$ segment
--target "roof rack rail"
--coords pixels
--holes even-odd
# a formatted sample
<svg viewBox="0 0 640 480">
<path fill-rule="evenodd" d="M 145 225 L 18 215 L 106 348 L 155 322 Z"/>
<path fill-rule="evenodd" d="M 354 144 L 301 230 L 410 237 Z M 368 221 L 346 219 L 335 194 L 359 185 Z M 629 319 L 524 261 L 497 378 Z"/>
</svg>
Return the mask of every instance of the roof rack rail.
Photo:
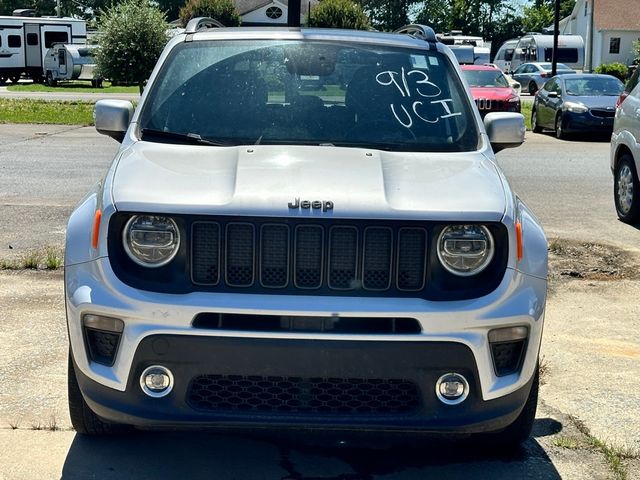
<svg viewBox="0 0 640 480">
<path fill-rule="evenodd" d="M 437 42 L 436 34 L 432 28 L 428 26 L 419 24 L 410 24 L 402 27 L 394 31 L 394 33 L 409 35 L 409 36 L 429 42 Z"/>
<path fill-rule="evenodd" d="M 209 17 L 197 17 L 190 20 L 189 21 L 186 26 L 185 31 L 186 34 L 193 34 L 201 30 L 215 28 L 224 28 L 224 25 L 218 21 Z"/>
</svg>

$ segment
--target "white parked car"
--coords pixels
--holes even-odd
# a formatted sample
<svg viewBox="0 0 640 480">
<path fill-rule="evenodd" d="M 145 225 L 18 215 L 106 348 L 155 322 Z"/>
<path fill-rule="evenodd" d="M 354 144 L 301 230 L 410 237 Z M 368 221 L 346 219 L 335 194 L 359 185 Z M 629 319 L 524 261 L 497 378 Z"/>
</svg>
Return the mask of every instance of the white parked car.
<svg viewBox="0 0 640 480">
<path fill-rule="evenodd" d="M 495 161 L 494 151 L 520 145 L 524 138 L 524 118 L 518 113 L 490 113 L 482 121 L 464 84 L 454 55 L 429 29 L 422 29 L 422 40 L 408 35 L 357 31 L 274 28 L 200 29 L 203 20 L 195 19 L 167 44 L 135 111 L 129 102 L 107 100 L 96 103 L 95 128 L 123 143 L 106 175 L 73 212 L 68 225 L 65 261 L 66 303 L 71 350 L 69 362 L 69 403 L 72 422 L 79 434 L 106 434 L 126 425 L 146 427 L 293 428 L 422 434 L 495 434 L 490 437 L 512 446 L 527 439 L 535 416 L 538 387 L 537 369 L 547 291 L 547 243 L 539 223 L 512 191 Z"/>
<path fill-rule="evenodd" d="M 614 120 L 614 127 L 611 142 L 611 167 L 614 178 L 614 202 L 618 216 L 624 223 L 636 223 L 640 221 L 640 184 L 638 180 L 638 173 L 640 165 L 640 85 L 639 81 L 640 70 L 637 70 L 627 84 L 625 90 L 621 96 Z"/>
</svg>

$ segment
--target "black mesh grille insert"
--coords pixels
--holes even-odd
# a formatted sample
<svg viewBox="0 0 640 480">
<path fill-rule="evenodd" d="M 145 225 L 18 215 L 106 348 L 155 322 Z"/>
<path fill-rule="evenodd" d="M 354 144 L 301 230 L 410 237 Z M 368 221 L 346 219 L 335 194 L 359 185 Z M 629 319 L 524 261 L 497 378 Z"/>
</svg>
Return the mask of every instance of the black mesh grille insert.
<svg viewBox="0 0 640 480">
<path fill-rule="evenodd" d="M 218 223 L 208 222 L 197 222 L 193 224 L 192 235 L 193 248 L 192 265 L 192 275 L 194 283 L 216 285 L 219 281 L 219 267 L 220 227 Z"/>
<path fill-rule="evenodd" d="M 385 290 L 390 287 L 391 279 L 392 239 L 392 232 L 390 228 L 373 227 L 365 229 L 364 252 L 363 281 L 364 288 L 371 290 Z"/>
<path fill-rule="evenodd" d="M 419 390 L 415 383 L 402 379 L 309 378 L 270 376 L 212 375 L 202 375 L 193 379 L 187 394 L 187 402 L 193 409 L 214 412 L 263 412 L 271 414 L 366 415 L 389 415 L 408 414 L 416 411 L 421 405 Z"/>
<path fill-rule="evenodd" d="M 226 283 L 231 286 L 242 287 L 252 286 L 254 279 L 254 263 L 255 251 L 254 226 L 249 223 L 231 223 L 227 225 L 226 244 Z"/>
<path fill-rule="evenodd" d="M 115 356 L 121 335 L 118 333 L 109 332 L 85 327 L 85 332 L 89 354 L 89 355 L 94 362 L 110 366 L 114 363 Z"/>
<path fill-rule="evenodd" d="M 424 287 L 426 262 L 426 230 L 418 228 L 402 228 L 399 233 L 398 257 L 397 288 L 401 290 L 415 291 L 420 290 Z"/>
<path fill-rule="evenodd" d="M 517 372 L 520 368 L 525 344 L 525 340 L 519 340 L 519 341 L 500 343 L 495 343 L 491 344 L 492 353 L 496 374 L 498 376 L 505 376 Z"/>
<path fill-rule="evenodd" d="M 322 281 L 322 266 L 324 253 L 323 236 L 323 227 L 316 225 L 301 225 L 296 228 L 295 243 L 295 269 L 294 276 L 295 285 L 299 288 L 311 289 L 320 288 Z"/>
<path fill-rule="evenodd" d="M 408 295 L 426 290 L 429 230 L 422 226 L 403 225 L 398 227 L 387 225 L 385 221 L 378 223 L 323 219 L 244 218 L 237 222 L 238 217 L 217 217 L 215 221 L 196 221 L 192 224 L 191 261 L 191 278 L 194 284 L 215 287 L 222 290 L 242 288 L 270 293 L 299 294 L 311 289 L 327 294 L 349 295 L 356 292 L 372 295 L 376 292 L 389 291 L 391 295 Z"/>
<path fill-rule="evenodd" d="M 335 289 L 350 289 L 355 288 L 356 284 L 357 255 L 358 247 L 358 233 L 356 227 L 333 227 L 330 231 L 330 251 L 328 281 L 329 287 Z"/>
<path fill-rule="evenodd" d="M 285 225 L 263 225 L 261 232 L 260 275 L 261 284 L 266 287 L 275 288 L 284 288 L 288 283 L 289 261 L 289 228 Z"/>
</svg>

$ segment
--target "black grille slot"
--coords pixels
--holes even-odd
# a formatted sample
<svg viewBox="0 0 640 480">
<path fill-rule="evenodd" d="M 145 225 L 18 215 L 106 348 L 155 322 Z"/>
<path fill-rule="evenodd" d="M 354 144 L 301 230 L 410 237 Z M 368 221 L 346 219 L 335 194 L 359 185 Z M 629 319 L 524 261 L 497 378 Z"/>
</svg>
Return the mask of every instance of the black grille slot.
<svg viewBox="0 0 640 480">
<path fill-rule="evenodd" d="M 397 288 L 401 290 L 410 291 L 417 291 L 424 288 L 426 269 L 426 245 L 427 235 L 425 229 L 415 228 L 402 228 L 399 232 L 398 246 L 397 277 Z"/>
<path fill-rule="evenodd" d="M 94 362 L 109 366 L 113 365 L 121 334 L 117 333 L 94 329 L 85 327 L 85 332 L 89 355 Z"/>
<path fill-rule="evenodd" d="M 365 229 L 364 238 L 363 285 L 365 289 L 372 290 L 386 290 L 390 288 L 391 282 L 392 240 L 392 230 L 388 228 L 378 227 L 370 227 Z"/>
<path fill-rule="evenodd" d="M 262 412 L 272 414 L 353 415 L 398 415 L 414 413 L 421 405 L 419 390 L 415 383 L 402 379 L 315 378 L 285 377 L 277 376 L 208 375 L 201 375 L 193 379 L 187 394 L 187 402 L 193 409 L 211 412 Z"/>
<path fill-rule="evenodd" d="M 227 225 L 226 240 L 226 283 L 231 286 L 238 287 L 247 287 L 252 285 L 254 280 L 255 241 L 254 236 L 254 226 L 249 223 L 231 223 Z"/>
<path fill-rule="evenodd" d="M 198 284 L 215 285 L 219 283 L 220 269 L 220 255 L 219 251 L 220 243 L 220 228 L 219 224 L 211 222 L 195 222 L 192 228 L 192 276 L 193 282 Z"/>
<path fill-rule="evenodd" d="M 525 344 L 525 339 L 512 342 L 496 343 L 491 344 L 492 353 L 496 375 L 499 376 L 505 376 L 516 372 L 520 370 Z"/>
<path fill-rule="evenodd" d="M 329 247 L 330 251 L 328 281 L 329 287 L 333 289 L 342 289 L 340 290 L 352 289 L 356 287 L 357 254 L 358 254 L 358 230 L 354 227 L 332 227 L 330 231 L 330 240 Z"/>
<path fill-rule="evenodd" d="M 415 318 L 361 317 L 337 317 L 258 315 L 211 313 L 197 314 L 193 321 L 193 327 L 205 329 L 250 331 L 279 332 L 298 332 L 340 334 L 417 334 L 421 332 L 421 326 Z"/>
<path fill-rule="evenodd" d="M 261 233 L 260 272 L 260 282 L 264 287 L 273 288 L 282 288 L 286 287 L 288 283 L 289 267 L 289 228 L 285 225 L 268 224 L 262 226 Z"/>
<path fill-rule="evenodd" d="M 593 116 L 603 118 L 611 118 L 615 117 L 615 110 L 594 109 L 589 110 Z"/>
<path fill-rule="evenodd" d="M 295 235 L 295 265 L 294 280 L 296 287 L 304 289 L 315 289 L 320 288 L 322 281 L 322 268 L 324 253 L 323 228 L 318 225 L 301 225 L 296 228 Z"/>
</svg>

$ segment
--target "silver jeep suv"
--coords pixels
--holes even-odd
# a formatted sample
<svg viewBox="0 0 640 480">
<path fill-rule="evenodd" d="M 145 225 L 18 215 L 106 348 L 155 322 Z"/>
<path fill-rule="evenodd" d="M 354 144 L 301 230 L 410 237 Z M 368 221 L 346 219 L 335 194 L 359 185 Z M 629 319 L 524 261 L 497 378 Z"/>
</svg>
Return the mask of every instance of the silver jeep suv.
<svg viewBox="0 0 640 480">
<path fill-rule="evenodd" d="M 513 193 L 495 162 L 494 151 L 521 144 L 525 133 L 521 114 L 491 113 L 482 121 L 450 50 L 428 28 L 414 27 L 403 34 L 332 30 L 259 28 L 205 29 L 197 19 L 167 45 L 134 112 L 130 102 L 102 101 L 95 106 L 96 129 L 123 143 L 108 172 L 70 216 L 67 235 L 65 277 L 69 338 L 69 404 L 74 427 L 82 434 L 109 433 L 128 425 L 148 427 L 295 428 L 424 434 L 500 433 L 491 437 L 513 445 L 527 438 L 534 420 L 538 388 L 537 367 L 547 288 L 547 243 L 540 225 Z"/>
</svg>

